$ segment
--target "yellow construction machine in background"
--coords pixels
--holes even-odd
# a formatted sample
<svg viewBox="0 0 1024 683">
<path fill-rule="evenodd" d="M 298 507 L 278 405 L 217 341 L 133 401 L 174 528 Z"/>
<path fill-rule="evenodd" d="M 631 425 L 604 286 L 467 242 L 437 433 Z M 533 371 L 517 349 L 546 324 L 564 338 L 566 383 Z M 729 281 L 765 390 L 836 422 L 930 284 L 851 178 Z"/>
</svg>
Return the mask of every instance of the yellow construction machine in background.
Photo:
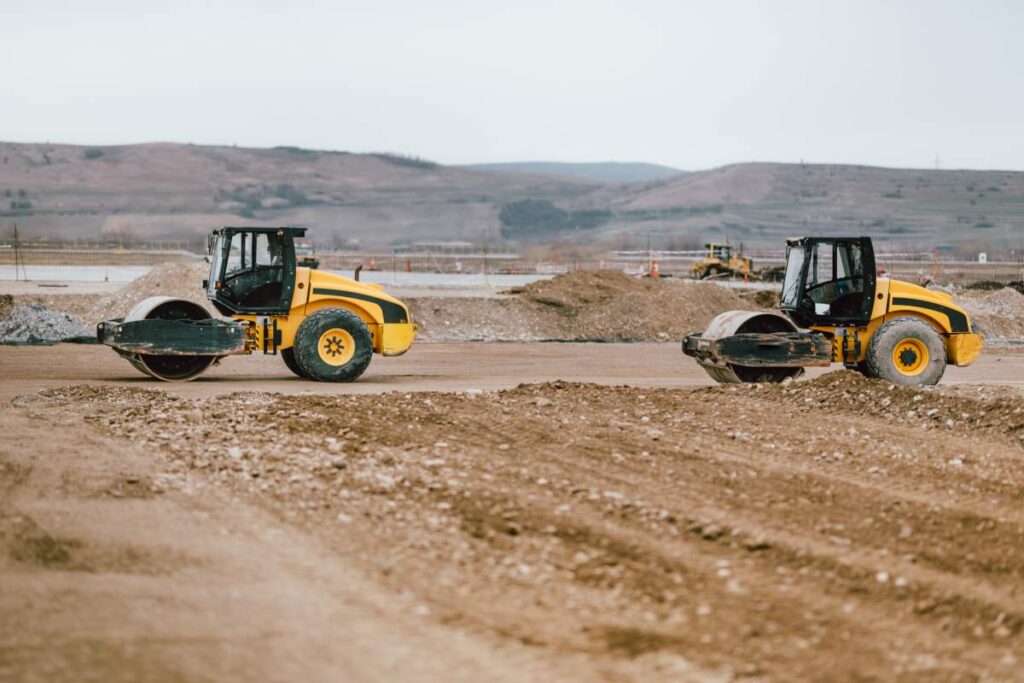
<svg viewBox="0 0 1024 683">
<path fill-rule="evenodd" d="M 731 244 L 727 243 L 709 243 L 705 245 L 707 252 L 703 259 L 694 263 L 691 270 L 692 277 L 702 279 L 724 275 L 730 275 L 749 276 L 752 268 L 752 260 L 742 255 L 741 250 L 733 251 Z"/>
</svg>

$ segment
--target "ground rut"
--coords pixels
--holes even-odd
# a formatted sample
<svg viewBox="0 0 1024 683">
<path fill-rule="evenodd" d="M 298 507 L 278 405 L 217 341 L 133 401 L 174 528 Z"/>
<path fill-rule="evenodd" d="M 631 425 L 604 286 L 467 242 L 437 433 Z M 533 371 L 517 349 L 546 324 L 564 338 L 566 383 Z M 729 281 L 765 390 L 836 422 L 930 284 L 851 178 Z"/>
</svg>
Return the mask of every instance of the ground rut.
<svg viewBox="0 0 1024 683">
<path fill-rule="evenodd" d="M 242 394 L 195 402 L 137 390 L 64 389 L 48 393 L 53 401 L 90 402 L 99 428 L 156 446 L 166 460 L 166 485 L 211 481 L 248 493 L 291 521 L 312 528 L 386 584 L 411 595 L 442 621 L 553 649 L 583 653 L 603 663 L 610 676 L 643 680 L 674 677 L 679 670 L 781 680 L 862 678 L 923 680 L 1014 679 L 1021 651 L 1024 508 L 1019 484 L 1024 476 L 1021 404 L 1010 398 L 976 399 L 935 391 L 899 389 L 840 371 L 813 381 L 762 389 L 653 390 L 560 383 L 524 386 L 505 392 L 330 397 Z"/>
</svg>

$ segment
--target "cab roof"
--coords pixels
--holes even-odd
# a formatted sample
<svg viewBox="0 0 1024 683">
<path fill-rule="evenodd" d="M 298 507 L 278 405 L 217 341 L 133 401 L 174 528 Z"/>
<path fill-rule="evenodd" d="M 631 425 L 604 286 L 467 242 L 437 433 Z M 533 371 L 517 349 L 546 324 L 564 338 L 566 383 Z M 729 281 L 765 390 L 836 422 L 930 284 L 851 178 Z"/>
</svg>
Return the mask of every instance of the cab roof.
<svg viewBox="0 0 1024 683">
<path fill-rule="evenodd" d="M 864 236 L 857 237 L 847 236 L 834 237 L 822 236 L 802 236 L 804 237 L 790 238 L 786 240 L 787 246 L 801 246 L 821 242 L 827 242 L 831 243 L 838 242 L 871 242 L 871 238 Z"/>
<path fill-rule="evenodd" d="M 305 235 L 307 228 L 303 227 L 277 226 L 278 227 L 260 226 L 227 226 L 220 228 L 211 231 L 216 234 L 227 232 L 243 232 L 270 233 L 275 233 L 281 231 L 289 233 L 296 237 L 301 237 Z"/>
</svg>

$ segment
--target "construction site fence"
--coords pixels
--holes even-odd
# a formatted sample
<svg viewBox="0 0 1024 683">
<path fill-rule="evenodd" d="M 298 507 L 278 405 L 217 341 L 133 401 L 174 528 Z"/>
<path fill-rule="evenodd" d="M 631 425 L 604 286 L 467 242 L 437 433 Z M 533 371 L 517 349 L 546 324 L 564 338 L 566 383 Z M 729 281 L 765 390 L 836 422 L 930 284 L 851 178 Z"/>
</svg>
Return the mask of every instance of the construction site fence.
<svg viewBox="0 0 1024 683">
<path fill-rule="evenodd" d="M 661 276 L 690 277 L 693 264 L 705 252 L 653 251 L 613 251 L 586 259 L 568 258 L 529 259 L 514 251 L 412 252 L 384 251 L 337 251 L 317 252 L 320 269 L 350 273 L 360 266 L 365 270 L 423 273 L 457 276 L 463 274 L 553 275 L 574 270 L 610 269 L 640 275 L 648 273 L 655 267 Z M 164 241 L 126 246 L 99 241 L 58 242 L 22 242 L 16 250 L 12 244 L 0 242 L 0 280 L 40 280 L 73 281 L 120 280 L 144 273 L 150 266 L 167 261 L 203 262 L 207 255 L 187 242 Z M 893 277 L 915 282 L 931 279 L 942 284 L 970 284 L 980 281 L 1010 282 L 1024 279 L 1024 264 L 1013 261 L 990 261 L 986 263 L 937 258 L 929 253 L 883 253 L 877 254 L 877 265 Z M 751 279 L 758 280 L 766 270 L 775 279 L 782 273 L 785 252 L 751 252 L 754 268 Z"/>
</svg>

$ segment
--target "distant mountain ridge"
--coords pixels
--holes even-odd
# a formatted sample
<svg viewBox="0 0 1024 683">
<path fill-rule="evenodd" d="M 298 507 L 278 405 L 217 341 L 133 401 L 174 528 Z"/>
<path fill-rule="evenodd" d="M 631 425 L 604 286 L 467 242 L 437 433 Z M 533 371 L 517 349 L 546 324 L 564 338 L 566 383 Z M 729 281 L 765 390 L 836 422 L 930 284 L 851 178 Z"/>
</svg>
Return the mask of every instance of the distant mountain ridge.
<svg viewBox="0 0 1024 683">
<path fill-rule="evenodd" d="M 330 245 L 358 239 L 366 248 L 381 248 L 412 241 L 460 240 L 478 242 L 500 236 L 538 242 L 601 242 L 622 248 L 646 244 L 683 247 L 725 237 L 750 246 L 777 246 L 792 235 L 869 235 L 916 250 L 927 250 L 941 244 L 961 244 L 982 252 L 986 246 L 1020 248 L 1024 237 L 1024 172 L 884 168 L 834 164 L 742 163 L 639 182 L 599 182 L 552 171 L 565 167 L 556 163 L 491 165 L 487 168 L 451 166 L 394 154 L 363 154 L 292 147 L 252 148 L 165 143 L 112 146 L 0 143 L 0 232 L 8 232 L 16 221 L 21 234 L 90 239 L 103 234 L 150 240 L 198 240 L 214 226 L 245 224 L 309 226 L 313 240 Z"/>
<path fill-rule="evenodd" d="M 671 178 L 687 172 L 679 169 L 657 164 L 638 162 L 582 162 L 578 163 L 535 161 L 533 162 L 510 162 L 467 165 L 462 167 L 477 170 L 571 177 L 593 182 L 606 183 L 623 183 L 646 182 Z"/>
<path fill-rule="evenodd" d="M 23 233 L 70 238 L 114 234 L 157 240 L 190 239 L 220 225 L 240 224 L 303 225 L 311 227 L 313 239 L 325 242 L 355 239 L 377 247 L 407 240 L 480 240 L 485 229 L 497 233 L 497 212 L 506 202 L 529 198 L 564 203 L 600 185 L 570 177 L 477 171 L 395 154 L 314 150 L 289 146 L 265 148 L 167 143 L 98 146 L 0 142 L 0 227 L 7 228 L 15 219 Z"/>
<path fill-rule="evenodd" d="M 603 186 L 578 198 L 574 208 L 609 210 L 614 216 L 602 229 L 606 234 L 659 234 L 671 239 L 687 236 L 741 240 L 749 244 L 781 244 L 784 237 L 798 235 L 867 235 L 923 251 L 940 244 L 970 244 L 980 248 L 987 245 L 1020 247 L 1024 222 L 1024 171 L 907 169 L 837 164 L 762 163 L 735 164 L 682 175 L 672 179 L 617 187 Z"/>
</svg>

